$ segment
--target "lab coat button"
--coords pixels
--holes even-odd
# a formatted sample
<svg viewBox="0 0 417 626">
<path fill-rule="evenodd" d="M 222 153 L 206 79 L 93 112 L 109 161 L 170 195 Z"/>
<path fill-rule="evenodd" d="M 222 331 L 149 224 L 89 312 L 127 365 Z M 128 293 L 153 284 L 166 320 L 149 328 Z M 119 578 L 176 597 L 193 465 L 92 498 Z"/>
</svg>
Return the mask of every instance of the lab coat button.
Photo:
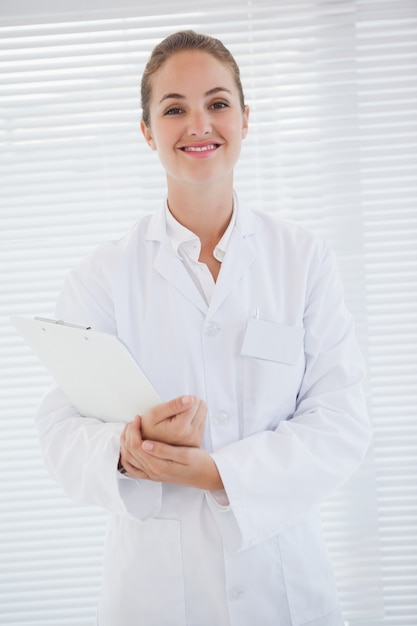
<svg viewBox="0 0 417 626">
<path fill-rule="evenodd" d="M 236 586 L 236 587 L 231 588 L 229 591 L 229 599 L 232 600 L 236 600 L 240 598 L 244 593 L 244 589 Z"/>
<path fill-rule="evenodd" d="M 221 424 L 225 422 L 229 419 L 229 416 L 227 412 L 223 411 L 219 411 L 213 416 L 213 420 L 215 424 Z"/>
<path fill-rule="evenodd" d="M 204 326 L 204 333 L 208 335 L 214 335 L 218 332 L 219 328 L 217 324 L 214 322 L 207 322 Z"/>
</svg>

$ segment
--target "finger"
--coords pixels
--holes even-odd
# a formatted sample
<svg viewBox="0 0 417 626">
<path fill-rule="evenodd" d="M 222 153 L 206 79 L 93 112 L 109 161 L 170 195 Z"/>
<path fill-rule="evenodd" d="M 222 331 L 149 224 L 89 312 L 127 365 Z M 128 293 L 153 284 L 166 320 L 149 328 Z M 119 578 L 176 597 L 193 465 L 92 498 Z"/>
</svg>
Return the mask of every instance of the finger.
<svg viewBox="0 0 417 626">
<path fill-rule="evenodd" d="M 196 398 L 196 399 L 193 416 L 192 415 L 191 423 L 193 423 L 197 420 L 198 421 L 204 419 L 205 419 L 207 412 L 207 406 L 205 402 L 203 400 Z"/>
<path fill-rule="evenodd" d="M 149 477 L 143 470 L 128 462 L 125 462 L 124 466 L 126 470 L 128 475 L 131 477 L 142 479 L 148 479 L 149 481 Z"/>
<path fill-rule="evenodd" d="M 120 451 L 122 462 L 127 461 L 132 463 L 135 458 L 135 451 L 141 451 L 142 438 L 140 426 L 141 424 L 141 418 L 138 414 L 132 422 L 127 423 L 122 433 L 120 439 Z"/>
<path fill-rule="evenodd" d="M 147 440 L 142 443 L 142 448 L 148 455 L 161 460 L 174 462 L 183 465 L 188 465 L 190 462 L 190 456 L 195 448 L 191 448 L 184 446 L 174 446 L 164 443 Z"/>
<path fill-rule="evenodd" d="M 129 425 L 130 424 L 126 423 L 120 436 L 120 441 L 122 445 L 126 440 L 128 431 L 128 427 Z"/>
<path fill-rule="evenodd" d="M 169 407 L 171 410 L 171 414 L 175 415 L 189 409 L 193 404 L 195 400 L 195 397 L 191 395 L 184 395 L 176 398 L 168 402 Z"/>
<path fill-rule="evenodd" d="M 166 418 L 174 416 L 188 410 L 192 406 L 194 402 L 194 396 L 188 395 L 184 395 L 173 399 L 165 403 L 162 403 L 152 408 L 148 413 L 148 414 L 154 418 L 157 423 L 166 419 Z"/>
<path fill-rule="evenodd" d="M 141 440 L 142 440 L 141 431 L 141 422 L 142 418 L 140 415 L 136 415 L 132 423 L 132 427 L 137 437 Z"/>
<path fill-rule="evenodd" d="M 150 456 L 145 454 L 140 447 L 140 452 L 135 454 L 131 454 L 127 453 L 121 457 L 121 462 L 124 468 L 132 475 L 136 476 L 135 472 L 143 472 L 148 478 L 150 474 L 150 468 L 151 464 L 156 460 Z"/>
</svg>

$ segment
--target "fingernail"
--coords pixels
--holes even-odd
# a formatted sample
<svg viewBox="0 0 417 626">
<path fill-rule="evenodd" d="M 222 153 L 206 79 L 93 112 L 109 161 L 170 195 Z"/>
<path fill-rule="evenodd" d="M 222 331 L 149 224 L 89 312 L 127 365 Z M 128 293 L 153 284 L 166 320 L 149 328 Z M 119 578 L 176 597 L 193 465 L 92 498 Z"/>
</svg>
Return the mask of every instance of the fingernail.
<svg viewBox="0 0 417 626">
<path fill-rule="evenodd" d="M 182 396 L 181 400 L 183 405 L 191 403 L 192 397 L 193 396 L 188 395 L 184 395 L 186 396 Z"/>
<path fill-rule="evenodd" d="M 146 451 L 152 451 L 154 447 L 154 445 L 152 442 L 148 441 L 144 441 L 142 445 L 142 448 Z"/>
</svg>

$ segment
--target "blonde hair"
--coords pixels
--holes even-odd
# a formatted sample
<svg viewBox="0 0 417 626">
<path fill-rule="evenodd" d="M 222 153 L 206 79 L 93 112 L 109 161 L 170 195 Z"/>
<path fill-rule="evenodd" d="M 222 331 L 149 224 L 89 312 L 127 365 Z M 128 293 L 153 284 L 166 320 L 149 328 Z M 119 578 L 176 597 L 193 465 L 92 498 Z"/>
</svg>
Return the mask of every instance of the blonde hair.
<svg viewBox="0 0 417 626">
<path fill-rule="evenodd" d="M 186 30 L 173 33 L 160 42 L 154 49 L 148 61 L 143 74 L 141 82 L 141 95 L 142 117 L 143 121 L 147 127 L 150 127 L 150 103 L 152 92 L 152 77 L 163 65 L 170 57 L 179 52 L 190 50 L 196 50 L 208 53 L 225 65 L 229 67 L 239 94 L 240 103 L 243 112 L 245 108 L 244 96 L 240 76 L 240 70 L 233 56 L 220 40 L 210 36 L 197 33 L 191 30 Z"/>
</svg>

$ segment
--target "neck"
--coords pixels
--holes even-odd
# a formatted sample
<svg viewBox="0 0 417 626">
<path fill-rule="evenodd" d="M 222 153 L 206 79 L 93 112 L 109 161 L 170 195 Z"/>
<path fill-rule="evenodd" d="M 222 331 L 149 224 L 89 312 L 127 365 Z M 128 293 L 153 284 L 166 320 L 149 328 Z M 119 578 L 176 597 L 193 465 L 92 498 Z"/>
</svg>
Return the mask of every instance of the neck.
<svg viewBox="0 0 417 626">
<path fill-rule="evenodd" d="M 194 233 L 200 238 L 202 246 L 215 246 L 224 233 L 230 221 L 233 208 L 233 191 L 232 184 L 228 183 L 220 188 L 219 185 L 207 186 L 196 185 L 194 188 L 180 189 L 173 185 L 168 185 L 168 205 L 171 212 L 179 222 Z"/>
</svg>

